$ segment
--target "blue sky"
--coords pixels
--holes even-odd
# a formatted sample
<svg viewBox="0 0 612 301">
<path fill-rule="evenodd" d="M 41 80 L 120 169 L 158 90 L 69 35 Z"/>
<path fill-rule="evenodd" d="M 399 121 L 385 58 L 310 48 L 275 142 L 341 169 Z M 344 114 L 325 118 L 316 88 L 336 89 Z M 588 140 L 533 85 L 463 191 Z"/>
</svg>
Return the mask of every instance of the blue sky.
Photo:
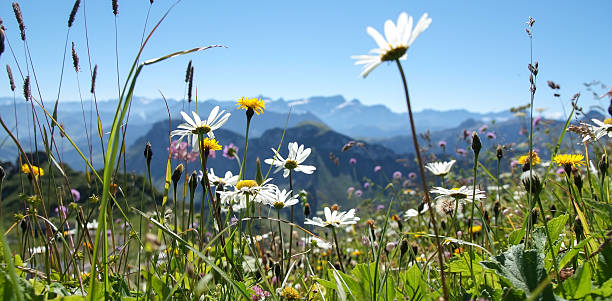
<svg viewBox="0 0 612 301">
<path fill-rule="evenodd" d="M 609 16 L 612 6 L 610 1 L 407 1 L 207 1 L 183 0 L 171 13 L 155 34 L 143 55 L 146 59 L 197 46 L 220 44 L 229 46 L 179 58 L 145 69 L 137 85 L 136 96 L 159 97 L 159 91 L 172 98 L 182 98 L 185 90 L 183 79 L 187 62 L 192 58 L 195 68 L 195 81 L 200 99 L 212 98 L 225 100 L 261 95 L 273 98 L 297 99 L 317 95 L 343 95 L 349 99 L 356 98 L 367 104 L 383 103 L 396 111 L 406 111 L 398 69 L 393 65 L 380 65 L 367 79 L 359 78 L 360 66 L 355 66 L 351 55 L 366 53 L 376 45 L 366 32 L 367 25 L 382 31 L 386 19 L 396 20 L 400 12 L 405 11 L 417 19 L 426 11 L 433 20 L 431 26 L 414 42 L 404 63 L 415 110 L 464 108 L 474 111 L 497 111 L 528 102 L 528 85 L 529 41 L 524 29 L 527 18 L 532 15 L 536 20 L 534 31 L 534 58 L 540 62 L 536 107 L 548 107 L 550 111 L 560 111 L 560 105 L 546 85 L 546 80 L 553 80 L 561 85 L 565 103 L 575 92 L 585 91 L 582 83 L 598 80 L 612 86 L 612 60 L 610 56 L 612 20 Z M 74 2 L 70 0 L 52 1 L 20 1 L 27 29 L 28 42 L 43 97 L 47 102 L 56 98 L 69 13 Z M 85 3 L 92 64 L 99 64 L 98 99 L 117 98 L 115 55 L 114 17 L 109 1 L 83 1 L 74 25 L 69 34 L 69 43 L 75 41 L 82 70 L 79 75 L 83 98 L 89 99 L 89 69 L 85 44 L 83 10 Z M 118 28 L 120 73 L 123 80 L 139 45 L 149 0 L 119 0 Z M 0 5 L 0 14 L 7 29 L 7 35 L 23 69 L 23 48 L 9 0 Z M 77 78 L 68 55 L 61 97 L 64 101 L 78 100 Z M 157 0 L 152 6 L 149 27 L 163 14 L 173 1 Z M 1 65 L 10 64 L 16 73 L 15 62 L 8 48 L 0 59 Z M 12 95 L 4 74 L 0 83 L 0 95 Z M 585 94 L 582 106 L 604 104 Z"/>
</svg>

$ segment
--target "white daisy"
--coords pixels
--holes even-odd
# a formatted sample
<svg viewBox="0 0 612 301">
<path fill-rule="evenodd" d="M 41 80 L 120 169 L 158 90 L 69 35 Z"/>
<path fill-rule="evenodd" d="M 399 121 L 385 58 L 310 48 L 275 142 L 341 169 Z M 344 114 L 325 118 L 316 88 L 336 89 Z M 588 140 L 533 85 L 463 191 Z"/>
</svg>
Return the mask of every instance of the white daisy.
<svg viewBox="0 0 612 301">
<path fill-rule="evenodd" d="M 284 168 L 283 177 L 288 177 L 291 170 L 298 171 L 308 174 L 312 174 L 316 169 L 316 167 L 309 165 L 302 165 L 311 152 L 311 149 L 309 148 L 304 149 L 304 145 L 300 145 L 296 142 L 292 142 L 288 144 L 289 154 L 286 160 L 274 149 L 272 149 L 275 154 L 273 158 L 266 159 L 263 161 L 267 164 L 272 165 L 277 167 L 275 173 L 279 171 Z"/>
<path fill-rule="evenodd" d="M 332 244 L 325 241 L 319 238 L 312 236 L 310 237 L 305 237 L 301 238 L 305 245 L 310 245 L 322 249 L 326 250 L 331 248 Z"/>
<path fill-rule="evenodd" d="M 443 176 L 447 175 L 450 171 L 451 167 L 453 166 L 456 161 L 457 160 L 450 160 L 452 161 L 444 162 L 434 162 L 426 164 L 425 168 L 429 170 L 432 173 L 437 176 Z"/>
<path fill-rule="evenodd" d="M 260 185 L 259 186 L 255 180 L 242 180 L 237 182 L 232 191 L 227 191 L 219 192 L 221 199 L 221 203 L 227 207 L 232 206 L 233 211 L 237 211 L 246 208 L 247 197 L 251 202 L 264 203 L 268 200 L 274 199 L 274 190 L 277 189 L 276 185 L 270 184 L 266 184 L 273 179 L 269 178 Z"/>
<path fill-rule="evenodd" d="M 336 210 L 332 211 L 329 207 L 324 207 L 325 221 L 317 216 L 312 219 L 307 218 L 303 224 L 309 224 L 321 227 L 339 227 L 343 225 L 352 225 L 357 223 L 361 219 L 355 216 L 355 209 L 352 209 L 347 212 L 340 212 Z"/>
<path fill-rule="evenodd" d="M 597 119 L 591 119 L 596 125 L 585 124 L 588 128 L 591 134 L 584 136 L 583 142 L 590 140 L 598 141 L 602 137 L 607 135 L 610 138 L 612 138 L 612 118 L 607 118 L 603 122 Z"/>
<path fill-rule="evenodd" d="M 404 213 L 404 217 L 407 219 L 417 216 L 418 216 L 419 212 L 417 210 L 413 209 L 409 209 Z"/>
<path fill-rule="evenodd" d="M 179 125 L 177 129 L 171 132 L 171 137 L 179 136 L 178 142 L 182 141 L 183 137 L 187 136 L 188 142 L 191 144 L 194 151 L 198 151 L 199 147 L 199 135 L 206 135 L 211 139 L 215 138 L 213 131 L 224 125 L 228 120 L 231 114 L 224 111 L 219 112 L 219 106 L 216 106 L 210 113 L 208 118 L 202 121 L 196 112 L 192 112 L 193 116 L 193 120 L 186 112 L 181 111 L 182 116 L 186 122 Z"/>
<path fill-rule="evenodd" d="M 298 203 L 298 199 L 291 195 L 291 191 L 284 190 L 286 189 L 281 190 L 275 187 L 272 199 L 266 199 L 264 203 L 276 209 L 280 209 L 294 205 Z"/>
<path fill-rule="evenodd" d="M 472 201 L 473 199 L 478 200 L 485 199 L 486 197 L 485 192 L 478 189 L 475 190 L 475 195 L 473 195 L 473 186 L 463 186 L 459 188 L 446 189 L 441 187 L 436 187 L 429 192 L 434 193 L 443 196 L 443 195 L 450 196 L 454 198 L 459 200 Z"/>
<path fill-rule="evenodd" d="M 427 13 L 423 14 L 414 29 L 412 29 L 413 21 L 412 16 L 408 17 L 406 13 L 402 12 L 399 17 L 396 25 L 390 20 L 386 21 L 384 27 L 385 38 L 375 29 L 371 27 L 367 27 L 367 33 L 376 41 L 378 48 L 372 49 L 369 55 L 357 55 L 350 57 L 357 60 L 356 65 L 364 65 L 361 76 L 365 77 L 374 69 L 384 61 L 393 61 L 398 59 L 405 60 L 407 51 L 414 41 L 430 24 L 432 20 Z"/>
<path fill-rule="evenodd" d="M 237 184 L 239 176 L 237 175 L 233 175 L 231 171 L 226 172 L 224 177 L 220 177 L 215 175 L 213 168 L 210 168 L 210 172 L 208 173 L 208 177 L 210 184 L 216 187 L 216 186 L 223 185 L 224 187 L 229 186 L 234 186 Z M 199 171 L 198 178 L 201 182 L 202 176 L 202 171 Z"/>
</svg>

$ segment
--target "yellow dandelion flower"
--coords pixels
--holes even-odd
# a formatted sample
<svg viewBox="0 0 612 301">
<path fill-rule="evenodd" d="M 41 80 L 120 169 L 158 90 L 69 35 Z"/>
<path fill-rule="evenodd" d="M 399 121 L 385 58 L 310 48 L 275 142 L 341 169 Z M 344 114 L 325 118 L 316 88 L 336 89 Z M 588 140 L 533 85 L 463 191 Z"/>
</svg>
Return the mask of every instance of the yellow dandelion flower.
<svg viewBox="0 0 612 301">
<path fill-rule="evenodd" d="M 202 147 L 205 149 L 211 150 L 212 151 L 221 150 L 222 148 L 214 138 L 213 139 L 209 138 L 205 138 L 202 142 Z"/>
<path fill-rule="evenodd" d="M 320 271 L 324 268 L 320 265 L 318 265 L 316 268 L 317 271 Z"/>
<path fill-rule="evenodd" d="M 541 160 L 537 153 L 538 152 L 531 152 L 532 156 L 531 156 L 533 160 L 530 160 L 530 156 L 529 154 L 525 155 L 519 157 L 518 162 L 518 163 L 523 165 L 530 161 L 531 161 L 531 165 L 541 164 Z"/>
<path fill-rule="evenodd" d="M 480 225 L 475 225 L 473 226 L 472 226 L 470 230 L 471 230 L 471 233 L 478 233 L 482 231 L 482 226 Z"/>
<path fill-rule="evenodd" d="M 463 248 L 459 247 L 461 248 L 457 248 L 454 250 L 454 254 L 457 255 L 461 255 L 459 254 L 463 253 Z"/>
<path fill-rule="evenodd" d="M 352 255 L 356 257 L 361 255 L 364 253 L 359 250 L 356 250 L 352 252 Z"/>
<path fill-rule="evenodd" d="M 575 155 L 576 154 L 559 154 L 561 155 L 556 155 L 553 159 L 553 161 L 559 165 L 564 166 L 580 166 L 585 164 L 584 160 L 584 156 L 579 154 Z"/>
<path fill-rule="evenodd" d="M 280 296 L 288 300 L 298 300 L 300 296 L 298 291 L 292 287 L 285 287 L 282 291 Z"/>
<path fill-rule="evenodd" d="M 35 176 L 42 176 L 44 175 L 44 171 L 42 168 L 32 165 L 30 170 L 30 165 L 26 164 L 23 164 L 21 167 L 22 172 L 26 174 L 32 174 Z"/>
<path fill-rule="evenodd" d="M 259 99 L 260 98 L 250 98 L 242 97 L 242 98 L 238 100 L 237 105 L 238 103 L 238 109 L 252 110 L 258 115 L 262 113 L 265 109 L 265 105 L 264 101 Z"/>
</svg>

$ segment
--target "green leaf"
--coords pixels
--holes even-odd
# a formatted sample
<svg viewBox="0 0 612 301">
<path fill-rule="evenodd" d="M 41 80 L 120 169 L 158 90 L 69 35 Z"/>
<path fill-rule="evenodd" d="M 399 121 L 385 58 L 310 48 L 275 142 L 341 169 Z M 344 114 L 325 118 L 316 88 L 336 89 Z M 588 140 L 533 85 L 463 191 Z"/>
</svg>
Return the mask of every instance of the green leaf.
<svg viewBox="0 0 612 301">
<path fill-rule="evenodd" d="M 609 244 L 605 244 L 602 250 L 598 255 L 597 260 L 597 267 L 598 265 L 597 274 L 597 283 L 602 284 L 605 282 L 608 282 L 612 274 L 612 246 Z"/>
<path fill-rule="evenodd" d="M 571 278 L 566 280 L 564 283 L 566 290 L 574 299 L 579 299 L 584 297 L 589 294 L 590 294 L 592 285 L 591 284 L 591 269 L 589 263 L 585 263 L 582 267 L 578 268 L 576 272 Z"/>
<path fill-rule="evenodd" d="M 518 245 L 521 241 L 523 238 L 525 234 L 525 230 L 522 228 L 521 228 L 514 231 L 509 234 L 508 239 L 509 245 Z"/>
<path fill-rule="evenodd" d="M 491 269 L 499 276 L 502 281 L 502 285 L 519 289 L 527 293 L 534 291 L 538 286 L 542 282 L 547 278 L 547 273 L 544 267 L 544 254 L 535 250 L 524 250 L 524 245 L 520 244 L 511 247 L 505 252 L 500 255 L 495 257 L 495 261 L 484 261 L 480 263 L 487 268 Z M 535 300 L 554 300 L 555 298 L 550 283 Z"/>
<path fill-rule="evenodd" d="M 563 231 L 569 219 L 569 215 L 565 214 L 554 218 L 552 219 L 547 223 L 550 236 L 554 244 L 554 242 L 559 236 Z"/>
</svg>

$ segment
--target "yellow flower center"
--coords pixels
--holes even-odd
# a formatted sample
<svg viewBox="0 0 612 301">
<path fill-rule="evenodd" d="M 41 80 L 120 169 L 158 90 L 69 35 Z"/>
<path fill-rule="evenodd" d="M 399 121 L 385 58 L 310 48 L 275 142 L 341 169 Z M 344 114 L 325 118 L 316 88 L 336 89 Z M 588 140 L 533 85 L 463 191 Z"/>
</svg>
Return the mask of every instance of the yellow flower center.
<svg viewBox="0 0 612 301">
<path fill-rule="evenodd" d="M 408 48 L 408 47 L 401 46 L 399 47 L 393 48 L 390 50 L 381 55 L 381 61 L 391 61 L 396 60 L 402 57 L 406 52 Z"/>
<path fill-rule="evenodd" d="M 289 170 L 295 169 L 298 165 L 297 161 L 293 160 L 287 160 L 284 165 L 284 167 L 287 169 L 291 169 Z"/>
<path fill-rule="evenodd" d="M 202 134 L 202 135 L 206 134 L 211 131 L 211 127 L 205 124 L 199 126 L 193 130 L 192 129 L 192 133 L 197 135 Z"/>
<path fill-rule="evenodd" d="M 257 182 L 253 180 L 240 180 L 236 185 L 236 187 L 239 191 L 240 190 L 243 188 L 253 188 L 258 186 Z"/>
<path fill-rule="evenodd" d="M 284 203 L 280 201 L 277 201 L 273 203 L 273 207 L 277 209 L 282 209 L 284 207 Z"/>
</svg>

